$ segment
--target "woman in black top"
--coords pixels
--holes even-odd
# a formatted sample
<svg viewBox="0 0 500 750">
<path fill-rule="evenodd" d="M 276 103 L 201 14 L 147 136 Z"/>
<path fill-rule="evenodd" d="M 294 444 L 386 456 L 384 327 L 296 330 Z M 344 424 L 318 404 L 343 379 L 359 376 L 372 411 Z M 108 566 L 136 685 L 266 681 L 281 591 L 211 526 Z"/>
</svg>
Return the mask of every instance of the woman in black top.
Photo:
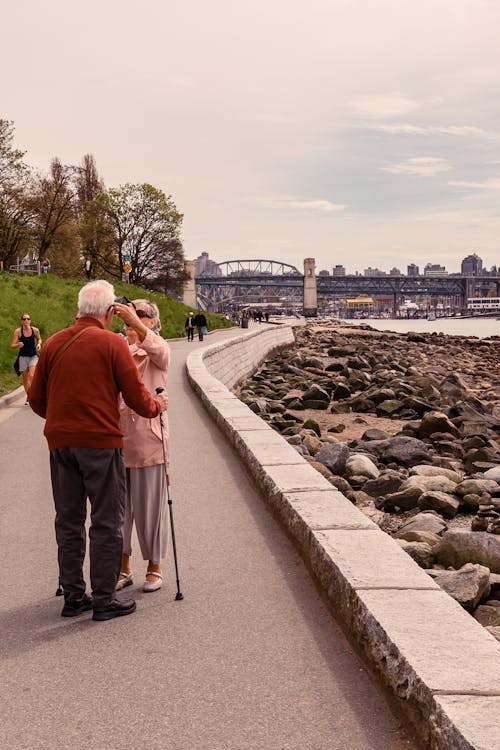
<svg viewBox="0 0 500 750">
<path fill-rule="evenodd" d="M 38 361 L 38 352 L 41 347 L 42 341 L 39 329 L 31 325 L 30 314 L 26 313 L 21 316 L 22 325 L 15 330 L 11 346 L 19 350 L 19 370 L 22 375 L 24 387 L 27 395 L 31 383 L 36 365 Z M 26 405 L 29 401 L 26 399 Z"/>
</svg>

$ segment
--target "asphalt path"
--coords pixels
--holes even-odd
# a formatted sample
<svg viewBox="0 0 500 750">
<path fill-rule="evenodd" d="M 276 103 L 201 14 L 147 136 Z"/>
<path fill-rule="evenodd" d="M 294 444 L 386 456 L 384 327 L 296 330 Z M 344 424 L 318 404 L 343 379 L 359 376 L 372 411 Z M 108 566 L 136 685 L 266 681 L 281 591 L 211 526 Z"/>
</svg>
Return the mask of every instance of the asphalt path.
<svg viewBox="0 0 500 750">
<path fill-rule="evenodd" d="M 321 602 L 298 555 L 256 491 L 232 449 L 191 391 L 183 367 L 190 348 L 207 345 L 232 332 L 213 333 L 203 342 L 171 341 L 173 358 L 169 376 L 172 495 L 183 601 L 175 601 L 175 579 L 171 548 L 164 564 L 165 584 L 160 591 L 145 595 L 141 589 L 145 568 L 135 539 L 133 556 L 134 586 L 125 590 L 137 598 L 137 612 L 131 616 L 101 623 L 92 621 L 90 613 L 72 619 L 60 618 L 62 598 L 56 598 L 57 572 L 47 445 L 43 436 L 43 421 L 24 405 L 22 398 L 0 410 L 0 658 L 0 746 L 6 750 L 123 750 L 399 750 L 416 747 L 389 708 L 379 687 L 356 656 Z"/>
</svg>

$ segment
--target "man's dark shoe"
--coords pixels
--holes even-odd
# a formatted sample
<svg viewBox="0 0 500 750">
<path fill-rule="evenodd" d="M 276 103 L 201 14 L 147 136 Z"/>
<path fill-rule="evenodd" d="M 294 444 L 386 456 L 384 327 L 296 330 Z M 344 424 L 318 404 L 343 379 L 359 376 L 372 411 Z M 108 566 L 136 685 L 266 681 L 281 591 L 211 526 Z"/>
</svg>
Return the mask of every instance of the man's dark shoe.
<svg viewBox="0 0 500 750">
<path fill-rule="evenodd" d="M 84 593 L 82 597 L 77 598 L 73 595 L 65 596 L 65 602 L 60 616 L 67 617 L 72 617 L 77 616 L 93 608 L 93 602 L 92 598 Z"/>
<path fill-rule="evenodd" d="M 94 608 L 93 620 L 102 621 L 108 620 L 113 618 L 132 614 L 136 609 L 136 602 L 132 599 L 125 599 L 121 600 L 117 599 L 113 599 L 110 603 L 100 608 Z"/>
</svg>

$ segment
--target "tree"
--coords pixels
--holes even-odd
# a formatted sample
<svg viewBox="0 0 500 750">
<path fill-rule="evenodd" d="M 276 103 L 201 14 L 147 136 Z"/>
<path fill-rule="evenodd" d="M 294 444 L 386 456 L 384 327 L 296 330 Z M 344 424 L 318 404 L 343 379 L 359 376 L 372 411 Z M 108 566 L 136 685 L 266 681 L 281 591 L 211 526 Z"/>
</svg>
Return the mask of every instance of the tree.
<svg viewBox="0 0 500 750">
<path fill-rule="evenodd" d="M 30 236 L 29 228 L 32 215 L 26 198 L 30 175 L 29 167 L 23 161 L 24 152 L 13 147 L 14 129 L 13 123 L 6 120 L 0 119 L 0 258 L 6 266 L 18 256 L 24 257 L 28 249 Z"/>
<path fill-rule="evenodd" d="M 120 270 L 124 268 L 124 258 L 130 265 L 129 280 L 133 283 L 141 285 L 157 286 L 162 284 L 162 279 L 170 282 L 171 288 L 177 286 L 183 278 L 183 250 L 180 238 L 180 229 L 183 217 L 177 210 L 171 196 L 167 196 L 160 190 L 148 184 L 126 184 L 117 189 L 110 189 L 103 197 L 103 208 L 113 228 L 115 248 Z"/>
<path fill-rule="evenodd" d="M 75 274 L 80 265 L 80 241 L 75 206 L 74 167 L 62 165 L 58 158 L 54 158 L 51 163 L 48 176 L 39 176 L 36 180 L 31 197 L 31 201 L 34 217 L 33 225 L 34 253 L 36 260 L 42 260 L 46 255 L 51 255 L 51 265 L 54 270 L 65 275 Z"/>
<path fill-rule="evenodd" d="M 103 273 L 119 276 L 120 272 L 114 244 L 113 229 L 110 221 L 106 213 L 102 198 L 105 192 L 104 182 L 98 173 L 94 157 L 90 154 L 86 154 L 83 158 L 80 166 L 76 170 L 75 184 L 76 188 L 76 211 L 79 224 L 81 243 L 81 250 L 83 258 L 90 258 L 94 265 L 94 272 L 98 277 Z"/>
<path fill-rule="evenodd" d="M 22 160 L 25 153 L 13 147 L 14 129 L 13 123 L 4 119 L 0 119 L 0 188 L 3 189 L 7 186 L 17 182 L 20 175 L 27 172 L 28 168 Z"/>
</svg>

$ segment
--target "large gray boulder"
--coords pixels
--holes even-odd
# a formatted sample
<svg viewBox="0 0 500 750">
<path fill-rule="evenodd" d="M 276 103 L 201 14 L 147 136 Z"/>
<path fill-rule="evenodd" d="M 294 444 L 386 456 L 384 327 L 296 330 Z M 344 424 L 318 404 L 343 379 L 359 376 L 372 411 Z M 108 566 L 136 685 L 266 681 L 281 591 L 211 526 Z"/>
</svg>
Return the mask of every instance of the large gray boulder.
<svg viewBox="0 0 500 750">
<path fill-rule="evenodd" d="M 372 453 L 384 463 L 388 463 L 392 462 L 409 467 L 426 462 L 431 463 L 431 457 L 425 444 L 416 438 L 404 436 L 397 436 L 384 440 L 374 440 L 370 441 L 369 446 L 370 453 Z"/>
<path fill-rule="evenodd" d="M 410 475 L 429 476 L 444 476 L 448 479 L 458 484 L 462 479 L 461 475 L 456 471 L 444 467 L 424 464 L 425 465 L 414 466 L 409 470 Z"/>
<path fill-rule="evenodd" d="M 404 531 L 400 530 L 393 536 L 397 539 L 401 539 L 410 542 L 424 543 L 433 548 L 439 543 L 440 537 L 436 534 L 430 532 L 418 530 L 406 530 Z"/>
<path fill-rule="evenodd" d="M 456 485 L 455 492 L 460 496 L 464 496 L 470 494 L 476 494 L 480 495 L 484 492 L 491 494 L 496 493 L 500 491 L 500 486 L 496 481 L 489 479 L 467 479 Z"/>
<path fill-rule="evenodd" d="M 380 504 L 382 509 L 388 512 L 394 512 L 396 508 L 402 511 L 407 511 L 417 507 L 422 491 L 417 487 L 409 487 L 404 489 L 402 488 L 395 492 L 385 496 Z M 379 507 L 379 501 L 375 504 Z"/>
<path fill-rule="evenodd" d="M 486 471 L 485 471 L 483 475 L 484 479 L 491 480 L 495 481 L 500 484 L 500 463 L 499 465 L 491 468 Z"/>
<path fill-rule="evenodd" d="M 328 403 L 330 402 L 330 396 L 328 392 L 316 384 L 312 384 L 302 395 L 302 401 L 320 401 Z"/>
<path fill-rule="evenodd" d="M 476 532 L 461 530 L 447 530 L 438 545 L 434 550 L 436 562 L 447 567 L 451 566 L 457 569 L 468 562 L 476 563 L 486 566 L 494 573 L 500 573 L 500 536 L 484 532 Z"/>
<path fill-rule="evenodd" d="M 346 462 L 345 472 L 348 477 L 359 476 L 367 477 L 370 479 L 376 479 L 380 475 L 380 471 L 374 463 L 368 456 L 361 454 L 354 454 L 349 457 Z"/>
<path fill-rule="evenodd" d="M 445 414 L 439 411 L 431 411 L 423 416 L 418 432 L 418 436 L 422 438 L 426 438 L 436 433 L 448 433 L 455 437 L 459 437 L 460 434 L 457 428 Z"/>
<path fill-rule="evenodd" d="M 448 528 L 446 523 L 440 516 L 433 512 L 420 512 L 412 517 L 404 524 L 400 527 L 399 531 L 394 534 L 395 538 L 399 536 L 400 532 L 417 530 L 427 532 L 438 535 L 442 534 Z"/>
<path fill-rule="evenodd" d="M 457 514 L 460 502 L 456 497 L 446 493 L 438 491 L 429 491 L 423 493 L 418 500 L 418 507 L 422 510 L 433 510 L 437 512 L 445 518 L 451 519 Z"/>
<path fill-rule="evenodd" d="M 378 478 L 370 480 L 364 484 L 363 490 L 373 497 L 381 497 L 397 491 L 400 487 L 405 478 L 402 474 L 393 470 L 387 470 L 380 474 Z"/>
<path fill-rule="evenodd" d="M 489 595 L 490 589 L 489 578 L 490 572 L 487 567 L 477 564 L 467 563 L 457 571 L 433 571 L 432 576 L 437 584 L 468 611 L 471 612 L 476 608 L 481 601 Z"/>
<path fill-rule="evenodd" d="M 322 447 L 315 456 L 316 461 L 323 464 L 335 474 L 342 475 L 345 470 L 347 460 L 350 454 L 350 451 L 346 443 L 324 443 Z"/>
<path fill-rule="evenodd" d="M 409 488 L 419 488 L 421 493 L 428 492 L 442 492 L 451 494 L 455 492 L 456 483 L 442 475 L 431 476 L 412 475 L 401 486 L 401 490 Z"/>
</svg>

